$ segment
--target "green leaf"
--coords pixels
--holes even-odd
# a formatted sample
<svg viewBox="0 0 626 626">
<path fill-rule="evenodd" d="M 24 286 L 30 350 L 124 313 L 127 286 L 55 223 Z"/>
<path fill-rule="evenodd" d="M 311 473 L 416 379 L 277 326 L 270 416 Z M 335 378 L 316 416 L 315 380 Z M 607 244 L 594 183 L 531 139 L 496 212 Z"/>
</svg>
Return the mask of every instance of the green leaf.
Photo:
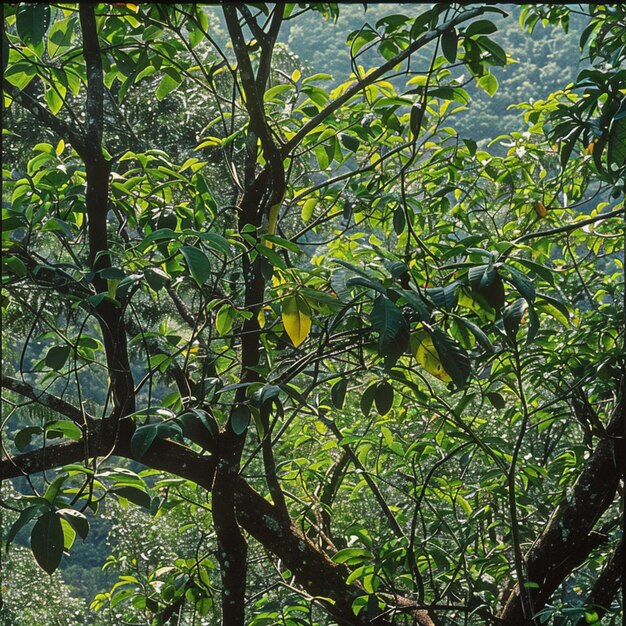
<svg viewBox="0 0 626 626">
<path fill-rule="evenodd" d="M 231 427 L 235 434 L 240 435 L 244 433 L 248 427 L 251 415 L 249 407 L 246 405 L 240 405 L 233 408 L 230 419 Z"/>
<path fill-rule="evenodd" d="M 81 538 L 84 540 L 87 536 L 89 531 L 89 523 L 85 515 L 77 510 L 67 508 L 65 509 L 61 509 L 57 511 L 58 515 L 67 521 Z"/>
<path fill-rule="evenodd" d="M 47 45 L 48 55 L 52 58 L 68 49 L 71 45 L 74 30 L 75 18 L 69 17 L 55 22 L 50 29 L 47 39 Z"/>
<path fill-rule="evenodd" d="M 189 271 L 191 275 L 200 288 L 208 279 L 210 275 L 210 263 L 204 252 L 195 247 L 189 246 L 182 246 L 180 250 L 186 260 Z"/>
<path fill-rule="evenodd" d="M 506 66 L 507 62 L 506 53 L 503 48 L 487 37 L 482 35 L 476 38 L 476 42 L 480 45 L 482 49 L 488 51 L 491 57 L 490 62 L 497 66 Z"/>
<path fill-rule="evenodd" d="M 409 337 L 409 327 L 400 309 L 390 300 L 386 297 L 381 295 L 377 297 L 373 304 L 372 311 L 369 318 L 373 327 L 379 334 L 379 352 L 381 356 L 399 357 L 405 350 L 408 345 Z"/>
<path fill-rule="evenodd" d="M 55 477 L 55 478 L 47 487 L 45 491 L 43 496 L 45 500 L 52 504 L 56 501 L 62 489 L 63 485 L 67 480 L 69 478 L 69 474 L 63 473 Z"/>
<path fill-rule="evenodd" d="M 183 233 L 186 234 L 191 234 L 199 237 L 211 248 L 227 256 L 230 255 L 230 243 L 226 238 L 218 233 L 212 232 L 200 232 L 186 229 Z"/>
<path fill-rule="evenodd" d="M 5 264 L 6 264 L 13 274 L 19 277 L 24 277 L 27 273 L 27 268 L 21 259 L 15 256 L 10 256 L 4 260 Z"/>
<path fill-rule="evenodd" d="M 21 40 L 28 46 L 40 44 L 50 24 L 50 7 L 48 3 L 25 3 L 18 6 L 16 14 L 16 28 Z"/>
<path fill-rule="evenodd" d="M 78 442 L 82 436 L 82 431 L 74 422 L 67 420 L 55 420 L 46 423 L 44 426 L 44 431 L 49 438 L 52 432 L 59 433 L 59 436 L 63 436 Z"/>
<path fill-rule="evenodd" d="M 331 399 L 332 403 L 337 409 L 341 410 L 344 405 L 347 388 L 348 381 L 346 378 L 342 378 L 332 386 L 331 391 Z"/>
<path fill-rule="evenodd" d="M 344 563 L 350 565 L 354 565 L 372 559 L 372 555 L 370 551 L 362 548 L 346 548 L 338 551 L 331 559 L 336 563 Z"/>
<path fill-rule="evenodd" d="M 283 298 L 281 306 L 281 315 L 284 327 L 287 334 L 296 348 L 307 338 L 311 328 L 311 312 L 307 302 L 301 297 L 296 295 Z"/>
<path fill-rule="evenodd" d="M 514 342 L 521 322 L 528 307 L 528 302 L 523 298 L 519 298 L 504 309 L 503 314 L 503 319 L 505 331 L 508 337 Z"/>
<path fill-rule="evenodd" d="M 538 311 L 547 313 L 561 323 L 565 327 L 569 327 L 569 312 L 566 305 L 562 302 L 556 299 L 546 295 L 538 293 L 535 305 Z"/>
<path fill-rule="evenodd" d="M 2 32 L 2 75 L 5 76 L 8 64 L 8 60 L 10 48 L 8 39 L 6 35 L 5 29 L 3 27 Z"/>
<path fill-rule="evenodd" d="M 14 439 L 14 443 L 18 451 L 22 452 L 31 442 L 33 435 L 43 433 L 42 429 L 38 426 L 29 426 L 18 431 L 15 435 Z"/>
<path fill-rule="evenodd" d="M 389 293 L 397 295 L 403 299 L 418 315 L 420 321 L 429 323 L 431 319 L 430 309 L 428 303 L 418 294 L 412 291 L 404 289 L 392 289 Z"/>
<path fill-rule="evenodd" d="M 468 356 L 466 352 L 461 346 L 454 342 L 439 329 L 435 329 L 432 334 L 433 342 L 444 368 L 449 375 L 456 386 L 460 388 L 466 384 L 471 368 L 471 364 Z"/>
<path fill-rule="evenodd" d="M 457 303 L 456 290 L 458 284 L 456 281 L 443 288 L 428 288 L 424 290 L 427 297 L 431 299 L 433 303 L 437 308 L 451 310 Z"/>
<path fill-rule="evenodd" d="M 279 386 L 270 384 L 266 384 L 254 394 L 254 398 L 258 406 L 262 407 L 268 403 L 276 400 L 279 396 L 281 390 Z"/>
<path fill-rule="evenodd" d="M 132 486 L 122 486 L 118 487 L 116 486 L 110 489 L 110 492 L 131 502 L 143 508 L 150 509 L 151 500 L 150 495 L 143 490 Z"/>
<path fill-rule="evenodd" d="M 343 132 L 340 136 L 340 140 L 344 147 L 352 152 L 357 152 L 360 145 L 359 139 L 351 135 Z"/>
<path fill-rule="evenodd" d="M 64 519 L 62 518 L 60 519 L 64 537 L 64 549 L 69 551 L 74 543 L 76 536 L 76 532 L 70 524 Z"/>
<path fill-rule="evenodd" d="M 443 53 L 445 57 L 450 63 L 454 63 L 457 57 L 458 39 L 458 35 L 454 27 L 444 32 L 441 37 L 441 44 Z"/>
<path fill-rule="evenodd" d="M 464 325 L 474 336 L 476 340 L 486 352 L 491 353 L 493 350 L 493 345 L 486 334 L 475 324 L 469 320 L 460 316 L 457 320 L 460 324 Z"/>
<path fill-rule="evenodd" d="M 158 291 L 165 286 L 170 283 L 170 277 L 164 271 L 159 268 L 148 268 L 144 270 L 144 276 L 148 284 L 154 291 Z"/>
<path fill-rule="evenodd" d="M 64 534 L 60 519 L 55 511 L 49 511 L 40 517 L 35 524 L 31 532 L 31 547 L 34 556 L 39 565 L 50 575 L 58 568 L 63 554 L 64 544 Z"/>
<path fill-rule="evenodd" d="M 491 34 L 497 31 L 497 27 L 494 23 L 489 20 L 476 20 L 468 25 L 464 33 L 466 37 L 471 37 L 478 34 Z"/>
<path fill-rule="evenodd" d="M 536 293 L 535 288 L 531 280 L 524 274 L 515 268 L 508 265 L 504 265 L 510 274 L 510 281 L 520 294 L 523 297 L 530 303 L 534 301 Z"/>
<path fill-rule="evenodd" d="M 492 284 L 496 276 L 496 271 L 492 264 L 484 265 L 471 267 L 468 272 L 468 277 L 472 288 L 478 291 L 487 287 Z"/>
<path fill-rule="evenodd" d="M 45 364 L 53 370 L 58 371 L 62 369 L 68 358 L 71 350 L 70 346 L 54 346 L 48 350 L 45 359 Z"/>
<path fill-rule="evenodd" d="M 174 420 L 168 420 L 158 424 L 156 431 L 158 437 L 162 439 L 166 439 L 178 436 L 182 436 L 183 434 L 182 426 Z"/>
<path fill-rule="evenodd" d="M 154 441 L 157 435 L 157 428 L 158 424 L 149 424 L 138 427 L 133 434 L 131 441 L 131 451 L 135 459 L 140 460 L 148 450 Z"/>
<path fill-rule="evenodd" d="M 219 433 L 219 428 L 213 417 L 209 413 L 202 409 L 194 408 L 178 417 L 178 421 L 181 425 L 183 429 L 183 436 L 184 436 L 205 449 L 212 450 Z"/>
<path fill-rule="evenodd" d="M 404 208 L 402 206 L 398 206 L 394 211 L 393 216 L 393 223 L 394 231 L 398 236 L 403 232 L 406 226 L 406 221 Z"/>
<path fill-rule="evenodd" d="M 178 72 L 172 68 L 168 68 L 169 71 L 163 76 L 155 92 L 156 97 L 160 102 L 164 99 L 182 83 L 182 78 Z"/>
<path fill-rule="evenodd" d="M 13 541 L 20 530 L 41 510 L 41 506 L 37 505 L 25 508 L 21 511 L 19 517 L 13 524 L 7 534 L 5 539 L 6 543 L 6 551 L 8 551 L 10 545 Z"/>
<path fill-rule="evenodd" d="M 368 416 L 375 398 L 376 391 L 377 387 L 377 383 L 372 383 L 365 391 L 361 397 L 360 403 L 360 407 L 363 415 Z"/>
<path fill-rule="evenodd" d="M 505 408 L 506 404 L 504 397 L 500 394 L 495 392 L 490 392 L 485 395 L 494 408 L 501 409 Z"/>
<path fill-rule="evenodd" d="M 609 135 L 607 155 L 607 164 L 610 169 L 613 165 L 619 168 L 623 168 L 626 163 L 626 117 L 622 116 L 618 118 L 617 113 L 611 124 Z M 622 102 L 619 112 L 626 113 L 626 97 Z"/>
<path fill-rule="evenodd" d="M 36 68 L 30 61 L 19 61 L 9 66 L 4 74 L 4 78 L 19 90 L 23 90 L 29 84 L 36 74 Z"/>
<path fill-rule="evenodd" d="M 376 386 L 374 398 L 377 411 L 380 415 L 387 415 L 393 404 L 394 394 L 394 390 L 391 384 L 385 381 L 383 381 Z"/>
<path fill-rule="evenodd" d="M 224 304 L 216 314 L 215 325 L 217 331 L 220 336 L 224 336 L 228 334 L 232 328 L 233 322 L 236 316 L 235 310 L 233 308 L 230 304 Z"/>
<path fill-rule="evenodd" d="M 487 73 L 482 76 L 478 81 L 478 86 L 484 90 L 488 95 L 493 96 L 497 92 L 498 86 L 498 82 L 495 76 L 491 73 Z"/>
</svg>

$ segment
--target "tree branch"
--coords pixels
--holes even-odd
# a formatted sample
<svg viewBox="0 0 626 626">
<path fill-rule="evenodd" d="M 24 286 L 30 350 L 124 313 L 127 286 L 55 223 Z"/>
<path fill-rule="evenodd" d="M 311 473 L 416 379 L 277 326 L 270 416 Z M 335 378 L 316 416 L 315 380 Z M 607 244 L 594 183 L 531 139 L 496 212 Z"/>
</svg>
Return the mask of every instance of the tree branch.
<svg viewBox="0 0 626 626">
<path fill-rule="evenodd" d="M 1 379 L 1 387 L 12 391 L 30 399 L 37 403 L 49 408 L 56 412 L 69 418 L 79 426 L 87 426 L 92 428 L 95 418 L 84 411 L 58 397 L 41 390 L 36 389 L 29 384 L 12 377 L 3 375 Z"/>
<path fill-rule="evenodd" d="M 590 224 L 603 220 L 618 216 L 624 213 L 625 209 L 621 208 L 608 213 L 603 213 L 587 219 L 574 222 L 558 227 L 530 233 L 528 233 L 516 239 L 514 243 L 518 243 L 545 236 L 550 236 L 573 231 Z"/>
<path fill-rule="evenodd" d="M 233 481 L 238 521 L 246 531 L 283 562 L 284 566 L 292 571 L 298 585 L 313 597 L 317 597 L 320 605 L 342 625 L 355 625 L 370 624 L 374 626 L 389 626 L 389 622 L 383 616 L 369 620 L 364 610 L 356 617 L 351 606 L 354 599 L 367 594 L 363 588 L 355 584 L 348 585 L 345 581 L 350 572 L 347 567 L 335 563 L 308 539 L 270 503 L 257 493 L 240 477 Z M 157 438 L 140 461 L 150 467 L 182 477 L 210 491 L 214 482 L 217 461 L 216 457 L 203 455 L 174 442 Z M 30 474 L 84 460 L 84 444 L 80 441 L 59 444 L 39 450 L 0 460 L 0 475 L 5 479 Z M 131 419 L 120 420 L 118 437 L 113 451 L 114 455 L 133 459 L 130 442 L 135 426 Z M 108 454 L 111 445 L 102 438 L 103 421 L 96 421 L 90 431 L 90 438 L 96 445 L 91 451 L 94 457 Z M 426 609 L 411 611 L 417 626 L 435 626 Z M 412 604 L 408 599 L 396 598 L 399 606 L 408 606 Z"/>
<path fill-rule="evenodd" d="M 88 220 L 89 252 L 89 264 L 95 273 L 93 283 L 98 293 L 107 292 L 107 282 L 98 272 L 111 266 L 107 229 L 107 220 L 111 163 L 104 156 L 102 148 L 104 117 L 103 112 L 104 91 L 102 61 L 96 22 L 94 5 L 79 4 L 79 13 L 87 75 L 87 151 L 84 158 L 87 178 L 86 205 Z M 122 310 L 106 300 L 97 306 L 111 383 L 113 410 L 109 419 L 109 428 L 115 433 L 119 419 L 135 411 L 134 382 L 129 362 L 126 332 Z"/>
<path fill-rule="evenodd" d="M 624 404 L 620 402 L 606 432 L 607 436 L 600 441 L 585 466 L 572 490 L 572 495 L 559 505 L 545 529 L 526 555 L 527 571 L 527 580 L 538 584 L 538 589 L 529 589 L 534 610 L 538 611 L 545 606 L 552 594 L 569 574 L 588 557 L 589 553 L 606 538 L 593 530 L 596 522 L 613 501 L 620 478 L 620 469 L 624 461 Z M 507 626 L 526 626 L 532 622 L 524 616 L 519 587 L 517 583 L 509 596 L 500 617 Z"/>
<path fill-rule="evenodd" d="M 78 132 L 63 120 L 55 116 L 45 107 L 26 91 L 21 91 L 5 79 L 3 79 L 3 90 L 15 101 L 28 111 L 43 125 L 51 129 L 73 147 L 79 155 L 84 160 L 88 151 L 86 140 L 82 133 Z"/>
<path fill-rule="evenodd" d="M 585 606 L 597 614 L 600 622 L 603 616 L 608 612 L 613 601 L 622 583 L 623 571 L 623 537 L 619 542 L 615 550 L 602 570 L 598 578 L 595 582 L 585 602 Z M 588 623 L 586 619 L 581 618 L 576 626 L 586 626 Z"/>
</svg>

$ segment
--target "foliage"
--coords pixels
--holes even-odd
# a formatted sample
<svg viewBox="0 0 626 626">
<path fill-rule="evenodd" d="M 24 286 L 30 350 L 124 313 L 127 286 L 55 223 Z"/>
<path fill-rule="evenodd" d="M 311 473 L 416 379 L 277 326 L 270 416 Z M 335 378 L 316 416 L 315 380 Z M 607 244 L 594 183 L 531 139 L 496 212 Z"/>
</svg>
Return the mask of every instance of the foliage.
<svg viewBox="0 0 626 626">
<path fill-rule="evenodd" d="M 120 576 L 109 591 L 97 594 L 90 607 L 111 623 L 336 624 L 579 623 L 616 623 L 621 532 L 618 491 L 623 453 L 624 369 L 622 134 L 622 11 L 591 8 L 591 26 L 583 32 L 594 65 L 610 57 L 614 70 L 584 69 L 577 84 L 518 107 L 526 125 L 487 147 L 457 133 L 454 120 L 472 103 L 467 80 L 493 97 L 498 88 L 496 72 L 511 61 L 494 37 L 501 8 L 438 4 L 409 14 L 386 14 L 347 35 L 352 74 L 329 88 L 327 73 L 312 74 L 277 43 L 282 29 L 304 18 L 338 18 L 337 4 L 222 4 L 224 36 L 198 4 L 8 5 L 4 36 L 5 107 L 23 109 L 47 130 L 4 170 L 3 309 L 14 322 L 16 351 L 6 361 L 3 476 L 28 478 L 31 491 L 10 504 L 21 511 L 5 537 L 8 549 L 19 533 L 28 533 L 33 554 L 42 569 L 53 574 L 78 537 L 89 540 L 92 514 L 111 517 L 113 551 L 105 567 Z M 522 21 L 531 29 L 539 19 L 563 24 L 571 9 L 540 6 L 523 10 Z"/>
</svg>

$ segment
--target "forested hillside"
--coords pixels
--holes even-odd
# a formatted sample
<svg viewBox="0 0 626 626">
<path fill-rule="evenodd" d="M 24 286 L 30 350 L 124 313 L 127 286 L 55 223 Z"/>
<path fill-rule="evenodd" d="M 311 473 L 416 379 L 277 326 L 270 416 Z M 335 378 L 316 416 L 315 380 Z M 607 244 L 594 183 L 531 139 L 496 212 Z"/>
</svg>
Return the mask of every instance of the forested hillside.
<svg viewBox="0 0 626 626">
<path fill-rule="evenodd" d="M 465 113 L 459 114 L 454 121 L 454 126 L 462 136 L 472 138 L 477 141 L 493 139 L 512 130 L 525 130 L 525 125 L 519 113 L 508 109 L 513 104 L 543 99 L 555 91 L 574 81 L 580 69 L 586 65 L 577 43 L 586 23 L 584 17 L 575 12 L 570 14 L 567 32 L 550 24 L 539 26 L 531 33 L 519 27 L 519 19 L 522 9 L 520 5 L 502 3 L 498 5 L 507 15 L 493 15 L 492 19 L 499 29 L 493 37 L 506 51 L 512 62 L 506 66 L 493 68 L 492 72 L 498 82 L 498 90 L 491 95 L 470 81 L 468 88 L 473 103 Z M 331 74 L 336 82 L 351 71 L 350 52 L 345 43 L 347 35 L 368 25 L 374 29 L 378 21 L 390 15 L 405 15 L 410 17 L 420 8 L 402 3 L 370 4 L 356 3 L 342 6 L 337 20 L 321 21 L 311 13 L 287 29 L 281 39 L 312 71 Z M 428 68 L 432 58 L 432 50 L 426 48 L 416 54 L 414 63 L 422 70 Z M 376 54 L 372 51 L 359 62 L 366 67 L 376 63 Z M 456 63 L 455 77 L 469 78 L 467 70 L 462 63 Z"/>
<path fill-rule="evenodd" d="M 621 5 L 348 3 L 92 4 L 15 3 L 3 5 L 2 403 L 0 625 L 299 626 L 578 626 L 623 624 L 623 502 L 625 362 L 626 11 Z"/>
</svg>

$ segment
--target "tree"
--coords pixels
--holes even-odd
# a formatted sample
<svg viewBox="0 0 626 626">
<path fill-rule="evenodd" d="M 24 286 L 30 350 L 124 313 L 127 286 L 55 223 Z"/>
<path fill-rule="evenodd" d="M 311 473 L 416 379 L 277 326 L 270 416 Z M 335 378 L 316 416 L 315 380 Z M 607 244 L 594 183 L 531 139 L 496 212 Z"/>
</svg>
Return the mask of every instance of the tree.
<svg viewBox="0 0 626 626">
<path fill-rule="evenodd" d="M 20 509 L 6 543 L 28 526 L 33 557 L 52 574 L 77 536 L 88 537 L 88 516 L 107 497 L 144 507 L 157 520 L 182 507 L 199 540 L 195 556 L 137 567 L 93 606 L 127 607 L 129 623 L 165 623 L 219 615 L 223 624 L 411 624 L 500 623 L 508 625 L 616 620 L 620 556 L 618 492 L 623 455 L 623 196 L 609 197 L 623 163 L 621 71 L 602 78 L 611 95 L 594 99 L 604 145 L 576 154 L 589 137 L 576 113 L 587 101 L 566 90 L 527 107 L 528 132 L 511 132 L 505 155 L 493 155 L 448 125 L 469 101 L 463 71 L 491 94 L 498 87 L 489 67 L 506 65 L 507 54 L 493 39 L 495 6 L 436 5 L 410 15 L 389 15 L 347 36 L 354 74 L 329 92 L 322 87 L 325 75 L 304 76 L 292 56 L 275 54 L 282 27 L 309 11 L 331 19 L 340 9 L 336 4 L 222 4 L 228 46 L 214 39 L 208 12 L 196 5 L 69 5 L 24 4 L 7 6 L 3 45 L 5 106 L 23 108 L 55 141 L 38 142 L 24 169 L 6 171 L 3 240 L 3 306 L 20 343 L 1 380 L 5 398 L 3 478 L 26 477 L 33 492 L 5 505 Z M 181 143 L 196 135 L 195 157 L 132 121 L 127 98 L 149 99 L 164 103 L 183 91 L 189 114 L 179 106 L 162 112 Z M 574 134 L 556 124 L 551 141 L 544 134 L 559 116 L 572 114 Z M 376 67 L 361 66 L 371 49 L 380 55 Z M 566 7 L 541 17 L 562 21 Z M 615 66 L 624 54 L 615 35 Z M 606 18 L 617 24 L 624 18 L 619 9 Z M 594 14 L 593 33 L 605 28 Z"/>
</svg>

